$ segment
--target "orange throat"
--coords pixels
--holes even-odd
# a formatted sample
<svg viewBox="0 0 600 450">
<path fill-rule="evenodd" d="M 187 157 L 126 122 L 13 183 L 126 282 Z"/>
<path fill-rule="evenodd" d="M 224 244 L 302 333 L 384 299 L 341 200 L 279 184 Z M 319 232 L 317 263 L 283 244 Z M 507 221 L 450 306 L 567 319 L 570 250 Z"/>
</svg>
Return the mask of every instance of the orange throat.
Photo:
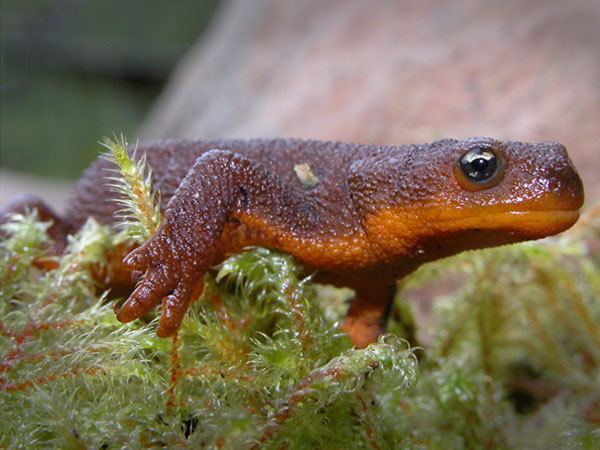
<svg viewBox="0 0 600 450">
<path fill-rule="evenodd" d="M 505 244 L 538 239 L 557 234 L 568 229 L 575 224 L 579 217 L 579 210 L 571 210 L 555 209 L 520 211 L 485 208 L 476 208 L 466 211 L 458 209 L 435 207 L 416 209 L 397 207 L 390 207 L 382 210 L 368 217 L 365 221 L 364 226 L 372 241 L 377 244 L 381 252 L 392 258 L 413 254 L 423 248 L 428 249 L 427 260 L 435 259 L 465 250 L 489 247 Z"/>
</svg>

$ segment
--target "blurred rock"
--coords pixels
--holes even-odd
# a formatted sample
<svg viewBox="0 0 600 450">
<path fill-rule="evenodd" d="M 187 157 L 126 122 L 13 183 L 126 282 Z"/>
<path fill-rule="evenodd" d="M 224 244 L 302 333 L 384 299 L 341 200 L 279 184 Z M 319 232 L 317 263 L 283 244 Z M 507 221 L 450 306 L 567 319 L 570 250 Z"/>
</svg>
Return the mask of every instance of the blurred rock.
<svg viewBox="0 0 600 450">
<path fill-rule="evenodd" d="M 221 11 L 207 37 L 192 50 L 174 73 L 169 85 L 143 127 L 142 138 L 288 136 L 388 144 L 430 141 L 437 138 L 482 135 L 525 141 L 556 140 L 565 143 L 582 174 L 590 201 L 597 201 L 600 196 L 600 54 L 600 2 L 596 0 L 508 0 L 503 2 L 474 0 L 349 1 L 236 0 Z"/>
<path fill-rule="evenodd" d="M 59 213 L 64 209 L 65 202 L 71 187 L 71 182 L 64 181 L 1 169 L 0 172 L 0 210 L 19 194 L 25 193 L 37 195 L 45 201 Z"/>
</svg>

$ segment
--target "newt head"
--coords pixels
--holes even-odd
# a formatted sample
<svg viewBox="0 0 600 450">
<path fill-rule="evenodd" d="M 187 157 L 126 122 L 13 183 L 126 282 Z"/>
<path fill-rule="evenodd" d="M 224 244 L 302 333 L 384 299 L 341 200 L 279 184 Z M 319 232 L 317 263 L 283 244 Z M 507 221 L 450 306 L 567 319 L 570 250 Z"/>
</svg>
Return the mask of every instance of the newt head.
<svg viewBox="0 0 600 450">
<path fill-rule="evenodd" d="M 387 206 L 373 209 L 363 217 L 365 231 L 389 258 L 412 256 L 421 261 L 426 261 L 468 250 L 542 238 L 559 233 L 569 228 L 578 220 L 584 197 L 582 182 L 563 145 L 553 142 L 530 144 L 518 142 L 502 142 L 487 138 L 473 138 L 465 141 L 444 140 L 425 146 L 414 147 L 400 159 L 409 176 L 399 176 L 392 181 L 392 168 L 385 168 L 387 184 L 391 182 L 395 188 L 385 190 Z"/>
</svg>

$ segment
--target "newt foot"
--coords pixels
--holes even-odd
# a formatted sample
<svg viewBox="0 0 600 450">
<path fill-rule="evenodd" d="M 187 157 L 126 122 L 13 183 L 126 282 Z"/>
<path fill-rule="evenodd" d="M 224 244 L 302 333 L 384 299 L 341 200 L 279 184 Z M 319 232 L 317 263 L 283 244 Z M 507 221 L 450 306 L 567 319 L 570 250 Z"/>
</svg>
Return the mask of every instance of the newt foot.
<svg viewBox="0 0 600 450">
<path fill-rule="evenodd" d="M 185 258 L 181 258 L 174 249 L 176 246 L 163 245 L 169 233 L 164 229 L 143 245 L 127 255 L 123 261 L 125 268 L 131 272 L 134 277 L 141 277 L 141 281 L 118 312 L 117 319 L 121 322 L 126 323 L 137 319 L 153 309 L 157 304 L 162 303 L 162 311 L 157 330 L 157 335 L 164 338 L 173 335 L 178 329 L 188 308 L 190 301 L 201 293 L 203 285 L 203 272 L 190 270 L 190 265 Z"/>
</svg>

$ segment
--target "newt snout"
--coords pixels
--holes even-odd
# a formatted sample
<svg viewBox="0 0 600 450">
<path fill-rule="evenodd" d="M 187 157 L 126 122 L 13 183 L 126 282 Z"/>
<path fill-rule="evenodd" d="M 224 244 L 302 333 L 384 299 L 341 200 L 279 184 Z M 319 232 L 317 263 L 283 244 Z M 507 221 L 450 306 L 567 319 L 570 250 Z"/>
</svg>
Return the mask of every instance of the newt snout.
<svg viewBox="0 0 600 450">
<path fill-rule="evenodd" d="M 524 147 L 522 143 L 508 144 L 512 164 L 519 170 L 513 171 L 513 178 L 509 184 L 516 192 L 525 194 L 509 196 L 506 203 L 513 221 L 516 234 L 525 239 L 535 239 L 559 233 L 569 228 L 577 221 L 584 202 L 584 190 L 582 181 L 569 157 L 566 149 L 562 144 L 554 142 L 545 142 Z"/>
<path fill-rule="evenodd" d="M 542 164 L 540 165 L 541 183 L 547 182 L 548 195 L 540 200 L 540 206 L 544 209 L 559 211 L 578 211 L 583 206 L 584 200 L 584 190 L 582 181 L 569 157 L 565 146 L 559 143 L 553 142 L 549 142 L 540 144 L 543 153 Z M 538 154 L 532 157 L 539 158 Z"/>
</svg>

